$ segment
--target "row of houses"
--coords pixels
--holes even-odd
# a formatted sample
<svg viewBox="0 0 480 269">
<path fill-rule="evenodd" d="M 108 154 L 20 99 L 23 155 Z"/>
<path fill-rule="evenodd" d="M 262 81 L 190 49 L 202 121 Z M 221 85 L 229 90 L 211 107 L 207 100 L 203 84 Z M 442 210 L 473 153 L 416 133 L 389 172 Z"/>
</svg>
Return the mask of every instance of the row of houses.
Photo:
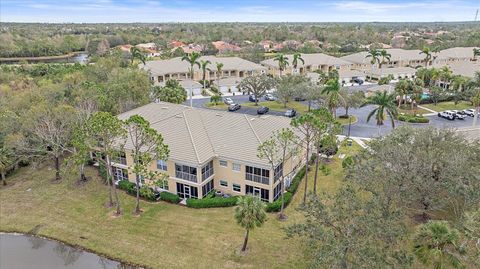
<svg viewBox="0 0 480 269">
<path fill-rule="evenodd" d="M 309 54 L 302 54 L 303 62 L 299 60 L 295 68 L 292 63 L 293 55 L 284 55 L 289 59 L 289 63 L 284 70 L 280 71 L 277 60 L 269 59 L 265 60 L 258 64 L 236 57 L 203 56 L 199 59 L 212 62 L 205 75 L 205 79 L 219 84 L 221 92 L 234 91 L 236 86 L 244 77 L 256 74 L 268 74 L 272 76 L 278 76 L 282 74 L 300 74 L 315 78 L 315 71 L 319 70 L 326 73 L 335 70 L 339 73 L 340 82 L 346 84 L 357 78 L 364 80 L 368 78 L 375 80 L 390 75 L 395 79 L 405 78 L 409 79 L 415 77 L 416 69 L 420 66 L 425 66 L 425 56 L 420 50 L 387 49 L 391 59 L 380 68 L 370 63 L 371 59 L 366 57 L 368 52 L 360 52 L 338 58 L 321 53 Z M 201 94 L 201 85 L 195 81 L 203 79 L 203 71 L 195 65 L 194 70 L 194 75 L 191 79 L 189 72 L 189 64 L 178 57 L 167 60 L 149 61 L 140 67 L 149 72 L 152 82 L 157 85 L 163 85 L 169 79 L 177 79 L 184 85 L 194 88 L 194 95 Z M 439 67 L 447 65 L 451 68 L 454 74 L 473 77 L 474 72 L 480 70 L 478 63 L 473 55 L 473 47 L 458 47 L 444 50 L 434 54 L 431 60 L 426 63 L 428 67 Z M 222 73 L 218 73 L 215 67 L 216 63 L 223 63 Z"/>
</svg>

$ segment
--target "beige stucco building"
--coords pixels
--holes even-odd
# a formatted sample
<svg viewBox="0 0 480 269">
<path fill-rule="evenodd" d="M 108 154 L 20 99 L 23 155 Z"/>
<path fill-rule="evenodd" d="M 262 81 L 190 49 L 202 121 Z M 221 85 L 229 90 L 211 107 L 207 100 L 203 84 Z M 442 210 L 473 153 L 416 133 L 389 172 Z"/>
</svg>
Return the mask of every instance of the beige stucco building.
<svg viewBox="0 0 480 269">
<path fill-rule="evenodd" d="M 281 174 L 287 177 L 287 185 L 301 164 L 302 157 L 290 156 L 285 163 L 276 163 L 274 170 L 268 161 L 257 157 L 257 149 L 259 144 L 272 136 L 274 132 L 282 128 L 290 128 L 290 119 L 282 117 L 268 115 L 264 116 L 252 116 L 224 111 L 216 111 L 160 102 L 147 105 L 121 114 L 119 118 L 123 120 L 137 114 L 143 117 L 151 123 L 151 127 L 157 130 L 163 137 L 165 143 L 169 146 L 170 154 L 167 160 L 157 160 L 150 165 L 150 170 L 160 170 L 168 175 L 168 185 L 163 188 L 184 198 L 201 198 L 214 189 L 226 194 L 237 195 L 244 195 L 250 193 L 258 195 L 266 202 L 271 202 L 278 198 L 281 193 Z M 132 146 L 127 138 L 124 156 L 114 164 L 115 179 L 127 179 L 135 182 L 135 176 L 129 168 L 133 163 L 130 153 Z M 144 179 L 147 184 L 149 179 Z"/>
</svg>

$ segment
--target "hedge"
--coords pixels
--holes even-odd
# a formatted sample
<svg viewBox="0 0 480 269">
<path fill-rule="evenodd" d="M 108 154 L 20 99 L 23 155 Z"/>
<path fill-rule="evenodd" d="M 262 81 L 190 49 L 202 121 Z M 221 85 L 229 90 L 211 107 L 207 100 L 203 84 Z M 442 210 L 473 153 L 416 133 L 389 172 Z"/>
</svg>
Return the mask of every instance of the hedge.
<svg viewBox="0 0 480 269">
<path fill-rule="evenodd" d="M 209 198 L 199 199 L 195 199 L 191 198 L 187 199 L 187 205 L 188 207 L 197 208 L 202 208 L 223 207 L 229 207 L 234 206 L 237 204 L 237 200 L 238 196 L 234 196 L 226 198 L 220 197 Z"/>
<path fill-rule="evenodd" d="M 282 200 L 281 195 L 277 200 L 271 203 L 267 203 L 266 210 L 268 212 L 279 212 L 281 209 Z M 287 191 L 287 192 L 284 193 L 284 197 L 285 207 L 289 204 L 293 196 L 293 194 Z"/>
<path fill-rule="evenodd" d="M 296 175 L 293 179 L 290 185 L 287 189 L 287 191 L 293 194 L 296 192 L 301 181 L 305 174 L 306 168 L 305 166 L 298 171 Z"/>
<path fill-rule="evenodd" d="M 165 192 L 165 191 L 160 193 L 160 199 L 164 201 L 172 203 L 177 204 L 181 201 L 181 198 L 177 195 L 169 192 Z"/>
<path fill-rule="evenodd" d="M 398 120 L 400 121 L 412 123 L 428 123 L 429 121 L 429 119 L 425 117 L 421 116 L 417 116 L 411 115 L 403 114 L 398 116 Z"/>
</svg>

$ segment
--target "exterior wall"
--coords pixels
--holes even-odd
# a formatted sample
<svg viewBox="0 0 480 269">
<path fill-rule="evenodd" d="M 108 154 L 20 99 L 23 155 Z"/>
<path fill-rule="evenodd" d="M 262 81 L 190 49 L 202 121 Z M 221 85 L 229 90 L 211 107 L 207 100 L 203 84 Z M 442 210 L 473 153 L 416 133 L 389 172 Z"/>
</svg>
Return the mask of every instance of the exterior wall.
<svg viewBox="0 0 480 269">
<path fill-rule="evenodd" d="M 328 72 L 335 69 L 340 71 L 350 70 L 352 66 L 353 65 L 324 65 L 322 64 L 318 65 L 314 64 L 312 65 L 306 65 L 301 67 L 297 67 L 297 69 L 295 69 L 291 66 L 287 66 L 281 73 L 282 75 L 293 74 L 304 74 L 316 71 L 316 70 L 320 70 L 324 72 Z M 278 67 L 271 66 L 267 66 L 268 71 L 267 71 L 269 75 L 276 76 L 280 76 L 280 71 Z"/>
<path fill-rule="evenodd" d="M 187 70 L 184 72 L 177 73 L 159 74 L 151 74 L 151 79 L 156 83 L 164 84 L 166 81 L 170 79 L 174 79 L 181 80 L 190 79 L 190 74 Z M 250 76 L 256 74 L 261 74 L 267 72 L 262 69 L 258 69 L 254 70 L 223 70 L 220 78 L 236 77 L 240 78 Z M 215 81 L 217 78 L 217 71 L 213 70 L 212 72 L 207 70 L 205 74 L 205 79 L 211 81 Z M 196 70 L 194 73 L 194 80 L 199 81 L 203 79 L 203 72 L 200 70 Z"/>
</svg>

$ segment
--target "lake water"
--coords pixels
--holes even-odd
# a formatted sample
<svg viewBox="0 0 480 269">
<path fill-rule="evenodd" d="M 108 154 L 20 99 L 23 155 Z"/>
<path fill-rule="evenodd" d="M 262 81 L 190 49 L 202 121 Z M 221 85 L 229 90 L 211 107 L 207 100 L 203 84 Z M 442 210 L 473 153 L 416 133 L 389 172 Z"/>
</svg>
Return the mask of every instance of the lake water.
<svg viewBox="0 0 480 269">
<path fill-rule="evenodd" d="M 88 62 L 88 54 L 86 53 L 78 53 L 70 57 L 57 59 L 45 59 L 39 60 L 41 59 L 33 60 L 27 60 L 28 63 L 79 63 L 84 64 Z M 11 60 L 13 61 L 4 61 L 0 62 L 0 64 L 19 64 L 20 61 L 16 60 Z"/>
<path fill-rule="evenodd" d="M 16 234 L 0 234 L 0 269 L 61 269 L 65 268 L 72 269 L 133 269 L 132 267 L 121 263 L 104 258 L 92 253 L 71 247 L 59 242 L 47 239 L 31 236 Z"/>
</svg>

